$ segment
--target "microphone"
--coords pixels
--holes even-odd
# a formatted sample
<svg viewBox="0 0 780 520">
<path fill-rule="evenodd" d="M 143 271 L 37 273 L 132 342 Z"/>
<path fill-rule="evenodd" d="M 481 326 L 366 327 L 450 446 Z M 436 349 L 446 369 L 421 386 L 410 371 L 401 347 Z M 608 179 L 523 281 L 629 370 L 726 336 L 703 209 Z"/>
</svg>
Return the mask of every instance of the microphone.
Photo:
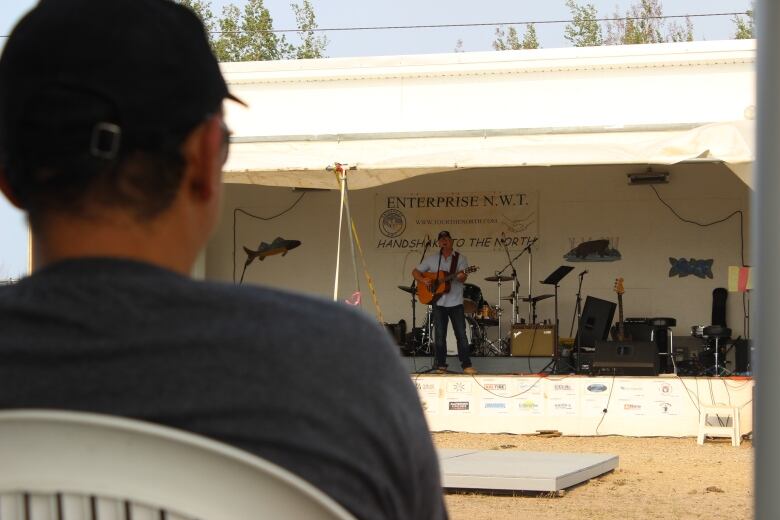
<svg viewBox="0 0 780 520">
<path fill-rule="evenodd" d="M 579 275 L 579 276 L 583 276 L 588 273 L 588 270 L 583 270 Z"/>
</svg>

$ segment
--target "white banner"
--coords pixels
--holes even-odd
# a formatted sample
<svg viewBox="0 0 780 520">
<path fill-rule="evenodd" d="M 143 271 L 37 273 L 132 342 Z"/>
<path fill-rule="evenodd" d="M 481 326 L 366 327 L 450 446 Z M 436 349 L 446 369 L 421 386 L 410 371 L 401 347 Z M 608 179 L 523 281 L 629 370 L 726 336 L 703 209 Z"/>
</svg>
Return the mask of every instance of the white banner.
<svg viewBox="0 0 780 520">
<path fill-rule="evenodd" d="M 501 192 L 466 192 L 427 194 L 406 194 L 376 195 L 375 212 L 377 225 L 375 235 L 375 247 L 379 250 L 393 252 L 424 248 L 426 244 L 433 248 L 438 231 L 448 230 L 455 241 L 454 248 L 463 251 L 503 250 L 502 239 L 510 250 L 520 250 L 532 239 L 538 237 L 538 194 L 518 191 Z"/>
</svg>

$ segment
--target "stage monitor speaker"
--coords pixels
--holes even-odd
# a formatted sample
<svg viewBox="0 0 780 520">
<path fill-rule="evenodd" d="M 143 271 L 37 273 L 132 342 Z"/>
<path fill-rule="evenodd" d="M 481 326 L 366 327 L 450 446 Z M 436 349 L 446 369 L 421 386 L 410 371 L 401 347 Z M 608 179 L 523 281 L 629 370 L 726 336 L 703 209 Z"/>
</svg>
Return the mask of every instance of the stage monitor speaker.
<svg viewBox="0 0 780 520">
<path fill-rule="evenodd" d="M 579 343 L 574 343 L 581 347 L 594 347 L 597 341 L 605 340 L 607 339 L 617 305 L 610 301 L 588 296 L 585 301 L 577 334 Z"/>
<path fill-rule="evenodd" d="M 513 326 L 511 331 L 510 356 L 535 357 L 552 357 L 554 354 L 554 326 L 550 325 L 526 325 L 518 324 Z"/>
<path fill-rule="evenodd" d="M 594 375 L 644 375 L 657 376 L 659 372 L 659 358 L 656 343 L 647 341 L 597 341 L 593 366 Z"/>
</svg>

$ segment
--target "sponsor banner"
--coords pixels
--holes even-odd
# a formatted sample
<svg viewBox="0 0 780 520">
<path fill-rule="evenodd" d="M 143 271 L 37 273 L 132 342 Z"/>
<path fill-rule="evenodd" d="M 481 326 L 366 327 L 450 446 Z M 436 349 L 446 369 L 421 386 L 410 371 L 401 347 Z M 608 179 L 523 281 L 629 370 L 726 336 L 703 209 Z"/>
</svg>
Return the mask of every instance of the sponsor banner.
<svg viewBox="0 0 780 520">
<path fill-rule="evenodd" d="M 601 417 L 608 405 L 612 383 L 611 381 L 605 381 L 603 382 L 597 382 L 589 383 L 584 385 L 581 403 L 582 405 L 582 415 L 586 417 Z"/>
<path fill-rule="evenodd" d="M 562 416 L 577 415 L 579 410 L 579 384 L 574 380 L 569 379 L 567 380 L 546 380 L 548 397 L 547 406 L 549 415 L 554 416 Z"/>
<path fill-rule="evenodd" d="M 628 400 L 622 400 L 618 402 L 620 413 L 625 416 L 643 416 L 652 413 L 652 407 L 648 407 L 646 401 Z"/>
<path fill-rule="evenodd" d="M 453 414 L 468 414 L 472 413 L 472 403 L 471 399 L 465 398 L 463 399 L 447 399 L 446 404 L 446 413 Z"/>
<path fill-rule="evenodd" d="M 648 394 L 645 382 L 637 379 L 619 379 L 614 382 L 615 387 L 613 393 L 613 398 L 624 400 L 627 399 L 645 399 Z"/>
<path fill-rule="evenodd" d="M 681 394 L 684 390 L 679 381 L 661 381 L 652 383 L 655 394 L 651 397 L 654 401 L 657 413 L 664 416 L 676 416 L 682 414 L 686 404 L 685 397 Z"/>
<path fill-rule="evenodd" d="M 439 381 L 421 380 L 415 380 L 414 382 L 417 389 L 419 398 L 424 411 L 428 414 L 435 414 L 438 412 L 439 404 Z"/>
<path fill-rule="evenodd" d="M 507 414 L 512 410 L 511 401 L 506 399 L 490 398 L 482 398 L 480 411 L 481 415 L 488 415 Z"/>
<path fill-rule="evenodd" d="M 481 378 L 479 387 L 480 387 L 482 398 L 510 398 L 517 393 L 517 386 L 515 382 L 508 378 Z"/>
<path fill-rule="evenodd" d="M 420 399 L 421 405 L 424 412 L 426 414 L 434 415 L 438 413 L 439 401 L 438 396 L 422 396 L 421 394 Z"/>
<path fill-rule="evenodd" d="M 538 193 L 518 191 L 420 193 L 410 193 L 377 195 L 375 201 L 375 227 L 374 247 L 378 250 L 390 252 L 406 251 L 434 246 L 437 234 L 441 230 L 448 230 L 454 240 L 454 247 L 461 251 L 495 251 L 504 249 L 503 243 L 511 250 L 519 250 L 526 246 L 530 240 L 538 236 Z"/>
<path fill-rule="evenodd" d="M 636 379 L 622 379 L 616 381 L 613 396 L 613 403 L 610 407 L 610 411 L 617 411 L 618 414 L 625 416 L 644 416 L 650 414 L 655 415 L 655 407 L 651 405 L 651 401 L 648 399 L 650 392 L 646 382 Z"/>
<path fill-rule="evenodd" d="M 534 378 L 535 379 L 519 380 L 517 390 L 513 395 L 514 399 L 517 404 L 515 410 L 521 415 L 542 415 L 544 412 L 544 397 L 543 386 L 544 382 L 542 379 Z"/>
<path fill-rule="evenodd" d="M 472 390 L 472 380 L 463 378 L 459 378 L 452 381 L 448 381 L 446 385 L 446 392 L 448 396 L 454 396 L 471 394 Z"/>
</svg>

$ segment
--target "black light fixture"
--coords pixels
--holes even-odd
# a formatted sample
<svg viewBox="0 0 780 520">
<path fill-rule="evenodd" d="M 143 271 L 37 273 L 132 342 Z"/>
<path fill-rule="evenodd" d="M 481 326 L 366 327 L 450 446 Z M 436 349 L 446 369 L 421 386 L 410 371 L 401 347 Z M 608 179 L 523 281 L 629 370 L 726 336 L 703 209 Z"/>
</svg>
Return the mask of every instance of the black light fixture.
<svg viewBox="0 0 780 520">
<path fill-rule="evenodd" d="M 640 173 L 627 173 L 629 186 L 630 185 L 666 184 L 670 181 L 668 179 L 670 174 L 667 172 L 654 172 L 650 167 L 646 172 Z"/>
</svg>

